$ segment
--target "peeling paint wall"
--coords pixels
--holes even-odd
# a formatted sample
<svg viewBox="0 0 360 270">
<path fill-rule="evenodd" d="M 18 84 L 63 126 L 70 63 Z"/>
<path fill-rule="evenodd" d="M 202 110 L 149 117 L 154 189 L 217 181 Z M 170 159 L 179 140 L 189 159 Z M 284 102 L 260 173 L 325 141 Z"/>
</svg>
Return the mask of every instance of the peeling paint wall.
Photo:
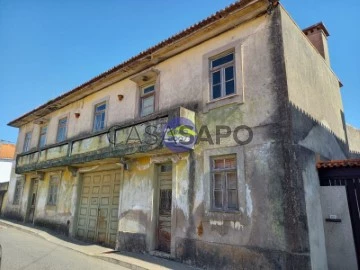
<svg viewBox="0 0 360 270">
<path fill-rule="evenodd" d="M 44 174 L 43 180 L 39 180 L 38 185 L 37 196 L 34 217 L 34 223 L 38 225 L 44 226 L 67 234 L 74 217 L 74 214 L 71 209 L 72 208 L 73 178 L 71 173 L 62 168 L 62 170 L 57 169 Z M 3 212 L 5 217 L 20 219 L 18 220 L 26 221 L 29 205 L 31 183 L 32 179 L 39 179 L 36 175 L 31 173 L 24 176 L 24 184 L 19 205 L 13 205 L 14 200 L 15 186 L 16 181 L 20 176 L 14 176 L 10 182 L 6 207 Z M 57 201 L 56 205 L 48 205 L 49 180 L 52 175 L 56 175 L 59 176 L 59 184 L 57 194 Z"/>
<path fill-rule="evenodd" d="M 147 250 L 149 244 L 148 235 L 151 235 L 151 219 L 154 218 L 152 214 L 153 201 L 152 200 L 155 191 L 153 186 L 154 176 L 154 166 L 149 163 L 150 158 L 140 158 L 131 161 L 129 164 L 130 170 L 124 172 L 123 179 L 121 185 L 121 192 L 119 206 L 119 232 L 121 233 L 119 236 L 119 249 L 128 250 L 130 251 Z"/>
<path fill-rule="evenodd" d="M 326 269 L 326 257 L 317 174 L 315 166 L 315 153 L 327 158 L 347 156 L 341 111 L 342 107 L 337 79 L 306 38 L 284 11 L 280 9 L 269 15 L 264 15 L 249 21 L 154 66 L 160 72 L 159 105 L 159 111 L 180 106 L 194 108 L 196 127 L 207 126 L 213 142 L 200 142 L 195 149 L 183 154 L 172 153 L 168 150 L 132 153 L 125 156 L 127 167 L 120 182 L 118 237 L 116 248 L 120 250 L 137 251 L 151 251 L 157 249 L 157 224 L 159 204 L 159 188 L 157 170 L 159 164 L 171 162 L 173 167 L 172 180 L 171 254 L 178 259 L 201 267 L 213 269 L 241 267 L 251 269 Z M 58 119 L 69 116 L 68 138 L 91 134 L 94 105 L 102 101 L 107 101 L 107 127 L 136 118 L 138 105 L 138 86 L 129 79 L 125 79 L 48 115 L 49 122 L 47 145 L 55 142 Z M 51 168 L 52 172 L 45 172 L 44 180 L 40 181 L 35 219 L 44 224 L 66 224 L 70 221 L 70 233 L 76 220 L 76 212 L 81 181 L 66 169 Z M 211 186 L 210 157 L 236 154 L 239 211 L 215 211 L 211 206 Z M 236 68 L 239 72 L 239 97 L 224 98 L 220 103 L 208 101 L 208 57 L 228 49 L 229 43 L 236 52 Z M 236 127 L 243 125 L 250 127 L 253 135 L 252 141 L 240 146 L 231 135 L 216 141 L 216 127 L 220 125 L 228 125 L 233 132 Z M 106 136 L 101 135 L 74 143 L 72 151 L 77 154 L 85 154 L 90 150 L 100 150 L 109 146 Z M 60 170 L 61 177 L 58 206 L 50 207 L 46 204 L 50 175 Z M 8 205 L 7 212 L 25 216 L 32 174 L 27 174 L 20 206 Z M 40 126 L 30 123 L 20 128 L 18 150 L 22 148 L 24 134 L 33 129 L 32 148 L 36 149 Z M 79 161 L 84 167 L 93 165 L 95 169 L 115 165 L 123 155 L 119 154 L 116 160 L 99 160 L 92 162 Z M 58 147 L 43 154 L 54 159 L 65 156 L 67 149 Z M 130 132 L 129 128 L 118 132 L 117 142 L 122 141 Z M 9 202 L 13 200 L 15 181 L 11 181 L 9 189 Z M 249 134 L 238 133 L 238 139 L 246 140 Z M 119 93 L 125 97 L 121 102 L 118 98 Z M 75 118 L 74 113 L 80 113 L 80 118 Z M 318 100 L 323 100 L 323 106 L 319 106 Z M 20 164 L 30 162 L 24 158 Z M 30 160 L 39 157 L 25 157 Z M 41 152 L 39 159 L 44 160 Z"/>
<path fill-rule="evenodd" d="M 25 218 L 27 211 L 29 193 L 30 183 L 30 177 L 23 175 L 25 176 L 15 175 L 13 172 L 9 183 L 8 194 L 7 202 L 6 203 L 6 207 L 3 213 L 4 217 L 12 218 L 21 221 L 25 221 Z M 18 204 L 14 204 L 14 198 L 16 183 L 16 182 L 21 179 L 22 179 L 23 183 L 22 189 L 20 195 L 20 200 Z"/>
<path fill-rule="evenodd" d="M 66 227 L 67 223 L 72 221 L 74 213 L 71 212 L 71 205 L 73 182 L 74 182 L 71 173 L 65 170 L 60 171 L 55 171 L 45 174 L 44 180 L 39 181 L 37 196 L 36 210 L 35 213 L 34 223 L 43 223 L 44 226 L 48 225 L 55 224 L 61 225 Z M 56 205 L 48 205 L 49 184 L 51 176 L 58 176 L 60 181 L 59 182 L 58 190 L 57 199 Z"/>
</svg>

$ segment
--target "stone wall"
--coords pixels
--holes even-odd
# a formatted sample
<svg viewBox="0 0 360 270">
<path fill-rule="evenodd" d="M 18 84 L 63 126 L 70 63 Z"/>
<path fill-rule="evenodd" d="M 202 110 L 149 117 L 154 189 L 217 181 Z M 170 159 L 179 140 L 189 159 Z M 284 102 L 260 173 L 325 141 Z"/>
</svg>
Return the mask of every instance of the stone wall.
<svg viewBox="0 0 360 270">
<path fill-rule="evenodd" d="M 355 155 L 360 156 L 360 130 L 350 125 L 346 125 L 346 127 L 350 152 Z"/>
</svg>

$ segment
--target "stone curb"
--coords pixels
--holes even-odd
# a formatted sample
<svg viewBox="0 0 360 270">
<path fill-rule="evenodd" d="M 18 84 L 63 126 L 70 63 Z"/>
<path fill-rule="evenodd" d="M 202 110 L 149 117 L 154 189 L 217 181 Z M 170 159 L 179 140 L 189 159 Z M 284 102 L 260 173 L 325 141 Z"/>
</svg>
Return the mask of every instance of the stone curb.
<svg viewBox="0 0 360 270">
<path fill-rule="evenodd" d="M 134 270 L 151 270 L 155 268 L 164 269 L 169 269 L 169 268 L 158 266 L 160 265 L 155 265 L 147 267 L 144 267 L 137 264 L 132 264 L 134 263 L 124 261 L 116 258 L 103 256 L 101 255 L 90 253 L 70 247 L 61 243 L 60 241 L 54 241 L 48 237 L 47 237 L 41 232 L 36 232 L 34 231 L 30 228 L 24 228 L 24 226 L 15 224 L 10 221 L 0 219 L 0 225 L 7 227 L 13 228 L 26 233 L 34 235 L 54 244 L 56 244 L 68 249 L 81 253 L 88 256 L 106 261 L 115 264 Z M 150 264 L 152 263 L 145 262 L 145 264 Z"/>
<path fill-rule="evenodd" d="M 115 264 L 125 267 L 129 269 L 136 270 L 150 270 L 153 268 L 146 268 L 133 264 L 129 263 L 113 258 L 106 257 L 97 255 L 93 255 L 93 257 L 109 262 Z"/>
</svg>

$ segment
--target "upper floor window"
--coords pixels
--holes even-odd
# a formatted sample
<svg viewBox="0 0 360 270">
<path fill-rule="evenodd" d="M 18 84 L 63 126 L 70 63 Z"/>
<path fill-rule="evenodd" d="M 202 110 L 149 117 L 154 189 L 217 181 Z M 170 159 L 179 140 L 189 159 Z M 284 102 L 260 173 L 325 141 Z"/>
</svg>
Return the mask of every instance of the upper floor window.
<svg viewBox="0 0 360 270">
<path fill-rule="evenodd" d="M 94 118 L 93 127 L 93 131 L 100 131 L 104 129 L 105 127 L 106 106 L 106 102 L 103 102 L 96 105 L 95 106 Z"/>
<path fill-rule="evenodd" d="M 40 148 L 45 146 L 46 142 L 47 128 L 47 126 L 44 126 L 40 128 L 39 144 L 39 146 Z"/>
<path fill-rule="evenodd" d="M 141 89 L 140 106 L 140 115 L 142 116 L 146 116 L 150 114 L 154 113 L 155 109 L 155 85 L 151 85 L 149 86 L 144 87 Z"/>
<path fill-rule="evenodd" d="M 58 128 L 57 133 L 56 142 L 61 142 L 65 140 L 66 139 L 67 125 L 67 117 L 63 117 L 65 118 L 61 118 L 58 122 Z"/>
<path fill-rule="evenodd" d="M 27 132 L 25 135 L 23 150 L 25 152 L 29 150 L 30 150 L 31 141 L 31 137 L 32 133 L 31 132 Z"/>
<path fill-rule="evenodd" d="M 212 194 L 212 208 L 215 210 L 221 210 L 225 211 L 232 210 L 238 210 L 238 197 L 237 174 L 237 166 L 236 155 L 227 156 L 213 157 L 211 160 Z"/>
<path fill-rule="evenodd" d="M 212 100 L 220 98 L 231 95 L 235 94 L 235 69 L 234 52 L 231 52 L 216 58 L 210 60 L 210 71 L 211 93 L 211 98 Z"/>
<path fill-rule="evenodd" d="M 56 205 L 57 201 L 57 197 L 59 184 L 59 177 L 57 176 L 51 176 L 49 184 L 48 197 L 47 204 L 50 205 Z"/>
</svg>

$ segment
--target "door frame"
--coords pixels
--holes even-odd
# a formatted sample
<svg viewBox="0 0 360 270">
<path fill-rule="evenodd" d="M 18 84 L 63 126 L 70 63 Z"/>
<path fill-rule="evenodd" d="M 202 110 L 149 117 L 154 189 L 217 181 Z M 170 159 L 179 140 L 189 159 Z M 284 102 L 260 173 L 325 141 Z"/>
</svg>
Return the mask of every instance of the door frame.
<svg viewBox="0 0 360 270">
<path fill-rule="evenodd" d="M 3 201 L 5 197 L 5 192 L 0 191 L 0 215 L 1 215 L 3 203 Z"/>
<path fill-rule="evenodd" d="M 124 170 L 123 167 L 114 166 L 110 166 L 108 167 L 102 167 L 98 169 L 93 169 L 95 170 L 90 169 L 82 171 L 79 170 L 78 175 L 78 181 L 76 193 L 76 204 L 74 216 L 73 228 L 72 237 L 77 238 L 78 238 L 77 233 L 80 209 L 81 202 L 82 190 L 84 185 L 83 180 L 84 182 L 84 175 L 89 174 L 95 174 L 99 173 L 101 174 L 105 172 L 111 171 L 120 173 L 119 188 L 119 196 L 117 216 L 119 216 L 119 213 L 121 205 L 121 197 L 124 174 Z M 117 231 L 117 235 L 114 247 L 109 247 L 116 249 L 118 245 L 117 243 L 118 241 L 118 229 Z M 96 229 L 96 233 L 98 229 L 98 227 L 97 229 L 98 223 L 98 218 L 97 216 Z M 119 218 L 117 218 L 117 229 L 119 222 Z M 95 240 L 94 244 L 98 244 Z M 100 197 L 99 199 L 99 205 L 100 203 Z"/>
<path fill-rule="evenodd" d="M 32 193 L 35 182 L 36 181 L 38 181 L 37 186 L 35 202 L 34 209 L 33 218 L 31 222 L 33 225 L 35 220 L 36 206 L 38 201 L 38 197 L 39 183 L 40 181 L 38 177 L 31 177 L 30 180 L 30 184 L 29 191 L 27 197 L 27 204 L 26 211 L 25 222 L 28 223 L 30 222 L 29 218 L 30 216 L 30 212 L 32 204 L 31 203 Z"/>
<path fill-rule="evenodd" d="M 153 235 L 152 240 L 150 244 L 150 251 L 158 251 L 158 231 L 159 223 L 158 225 L 159 218 L 160 212 L 159 214 L 160 200 L 160 181 L 159 177 L 160 169 L 161 165 L 172 164 L 172 170 L 171 174 L 172 180 L 172 191 L 171 214 L 171 232 L 170 255 L 175 257 L 175 243 L 176 221 L 175 205 L 176 201 L 176 178 L 175 171 L 176 164 L 171 161 L 163 162 L 154 164 L 154 178 L 153 185 L 154 183 L 153 206 L 153 214 L 154 218 L 153 227 Z"/>
</svg>

